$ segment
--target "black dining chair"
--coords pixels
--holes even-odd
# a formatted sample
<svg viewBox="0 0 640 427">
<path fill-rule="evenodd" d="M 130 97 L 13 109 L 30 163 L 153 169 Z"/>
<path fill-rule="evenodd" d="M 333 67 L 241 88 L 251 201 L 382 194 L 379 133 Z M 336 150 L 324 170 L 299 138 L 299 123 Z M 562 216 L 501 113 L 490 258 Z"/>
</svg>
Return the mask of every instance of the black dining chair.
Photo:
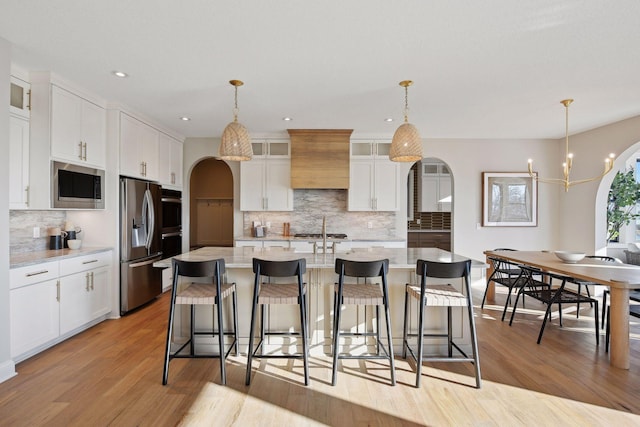
<svg viewBox="0 0 640 427">
<path fill-rule="evenodd" d="M 405 300 L 402 356 L 406 358 L 407 350 L 416 363 L 416 387 L 420 386 L 422 363 L 427 361 L 436 362 L 469 362 L 473 364 L 475 370 L 476 388 L 481 388 L 481 374 L 476 331 L 470 285 L 470 272 L 471 260 L 455 262 L 441 262 L 418 260 L 416 267 L 416 274 L 420 279 L 420 285 L 406 284 L 405 291 Z M 471 344 L 471 355 L 467 355 L 453 340 L 452 307 L 466 308 L 469 325 Z M 426 307 L 432 308 L 439 307 L 447 307 L 447 333 L 424 333 Z M 424 337 L 446 337 L 448 354 L 444 356 L 424 356 Z M 418 320 L 417 331 L 413 333 L 409 331 L 409 317 L 410 299 L 417 302 L 418 310 Z M 448 279 L 462 278 L 463 286 L 463 292 L 458 291 L 452 284 L 427 284 L 427 278 Z M 411 347 L 410 338 L 417 338 L 415 349 Z M 454 347 L 460 355 L 453 355 Z"/>
<path fill-rule="evenodd" d="M 594 298 L 588 297 L 565 288 L 565 284 L 572 278 L 566 276 L 540 270 L 534 267 L 522 265 L 521 268 L 527 283 L 519 291 L 514 304 L 509 324 L 512 325 L 517 308 L 518 299 L 525 295 L 533 298 L 541 302 L 546 305 L 545 313 L 537 341 L 540 344 L 547 321 L 551 321 L 551 311 L 554 304 L 558 304 L 559 309 L 558 312 L 560 325 L 562 328 L 562 304 L 576 304 L 580 302 L 589 303 L 593 303 L 595 307 L 595 319 L 596 344 L 599 345 L 599 329 L 598 300 Z M 561 281 L 560 286 L 553 286 L 553 279 Z"/>
<path fill-rule="evenodd" d="M 582 286 L 584 286 L 588 297 L 591 297 L 590 288 L 588 287 L 597 285 L 596 283 L 589 281 L 576 278 L 569 278 L 568 280 L 569 282 L 577 285 L 577 293 L 581 293 Z M 605 261 L 609 263 L 616 264 L 622 264 L 622 261 L 616 258 L 608 256 L 592 255 L 584 257 L 590 259 L 595 259 Z M 604 325 L 605 317 L 605 312 L 606 302 L 607 296 L 609 292 L 606 288 L 603 293 L 602 314 L 602 319 L 601 324 Z M 580 304 L 578 301 L 577 305 L 576 318 L 579 318 L 580 310 Z M 590 306 L 593 307 L 593 303 L 590 303 Z"/>
<path fill-rule="evenodd" d="M 518 264 L 509 261 L 498 256 L 489 256 L 488 259 L 493 270 L 487 280 L 485 290 L 480 308 L 484 309 L 487 293 L 491 282 L 507 287 L 507 297 L 505 302 L 501 319 L 503 322 L 506 315 L 507 309 L 511 301 L 512 294 L 520 289 L 525 282 L 522 272 Z M 513 249 L 499 248 L 494 251 L 514 251 Z M 523 307 L 524 305 L 524 297 L 523 299 Z"/>
</svg>

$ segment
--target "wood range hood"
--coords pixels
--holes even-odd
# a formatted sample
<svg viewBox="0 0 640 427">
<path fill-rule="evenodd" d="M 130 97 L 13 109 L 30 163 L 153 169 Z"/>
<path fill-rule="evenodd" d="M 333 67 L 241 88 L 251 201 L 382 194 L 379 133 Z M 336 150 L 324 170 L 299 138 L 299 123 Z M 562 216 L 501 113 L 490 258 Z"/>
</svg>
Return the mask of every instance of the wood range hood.
<svg viewBox="0 0 640 427">
<path fill-rule="evenodd" d="M 288 129 L 291 145 L 291 188 L 296 189 L 349 189 L 350 156 L 350 139 L 353 129 Z"/>
</svg>

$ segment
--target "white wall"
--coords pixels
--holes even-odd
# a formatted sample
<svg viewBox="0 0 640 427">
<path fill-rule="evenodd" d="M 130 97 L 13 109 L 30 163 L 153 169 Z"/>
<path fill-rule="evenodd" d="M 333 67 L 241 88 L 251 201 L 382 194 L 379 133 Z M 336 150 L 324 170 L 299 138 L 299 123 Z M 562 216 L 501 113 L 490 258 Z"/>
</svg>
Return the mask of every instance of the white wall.
<svg viewBox="0 0 640 427">
<path fill-rule="evenodd" d="M 9 299 L 9 206 L 8 197 L 0 197 L 0 230 L 4 230 L 0 234 L 0 272 L 0 383 L 15 374 L 15 366 L 10 356 L 10 322 Z M 5 103 L 9 99 L 11 52 L 10 44 L 5 40 L 0 38 L 0 99 Z M 9 130 L 9 110 L 7 107 L 0 109 L 0 146 L 6 154 L 8 150 Z M 8 195 L 9 191 L 9 156 L 3 155 L 0 159 L 0 194 Z"/>
</svg>

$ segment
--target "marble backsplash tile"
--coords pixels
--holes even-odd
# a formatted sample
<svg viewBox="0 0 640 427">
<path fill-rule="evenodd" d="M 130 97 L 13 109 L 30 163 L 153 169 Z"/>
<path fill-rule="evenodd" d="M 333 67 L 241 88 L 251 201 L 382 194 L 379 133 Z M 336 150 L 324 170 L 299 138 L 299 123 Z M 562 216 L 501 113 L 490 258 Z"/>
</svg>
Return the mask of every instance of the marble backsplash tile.
<svg viewBox="0 0 640 427">
<path fill-rule="evenodd" d="M 66 220 L 66 211 L 28 210 L 10 210 L 10 225 L 9 236 L 10 254 L 22 253 L 35 251 L 39 251 L 48 249 L 49 240 L 48 231 L 48 227 L 63 227 Z M 33 227 L 40 227 L 40 238 L 33 238 Z"/>
<path fill-rule="evenodd" d="M 243 219 L 243 231 L 245 236 L 251 235 L 251 228 L 254 221 L 260 221 L 263 225 L 268 222 L 272 223 L 268 234 L 277 235 L 282 235 L 284 222 L 290 223 L 290 233 L 321 233 L 323 217 L 326 217 L 327 233 L 347 233 L 349 237 L 368 238 L 396 237 L 395 222 L 396 212 L 348 212 L 347 207 L 347 190 L 294 190 L 294 211 L 288 212 L 244 212 Z M 372 228 L 367 228 L 370 221 Z"/>
</svg>

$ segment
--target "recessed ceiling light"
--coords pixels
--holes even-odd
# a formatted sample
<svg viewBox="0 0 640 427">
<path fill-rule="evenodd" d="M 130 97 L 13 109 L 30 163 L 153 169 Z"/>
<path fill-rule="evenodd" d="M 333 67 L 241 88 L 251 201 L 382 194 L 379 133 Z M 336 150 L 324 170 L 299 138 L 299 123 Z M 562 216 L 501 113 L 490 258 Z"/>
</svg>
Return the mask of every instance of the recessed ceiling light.
<svg viewBox="0 0 640 427">
<path fill-rule="evenodd" d="M 283 117 L 282 121 L 283 120 L 286 121 L 290 121 L 294 120 L 290 117 Z"/>
<path fill-rule="evenodd" d="M 387 122 L 392 122 L 393 120 L 393 118 L 385 118 L 384 120 Z"/>
<path fill-rule="evenodd" d="M 188 121 L 192 120 L 188 117 L 184 116 L 179 118 L 181 119 L 180 120 L 184 121 Z"/>
<path fill-rule="evenodd" d="M 121 78 L 125 78 L 128 77 L 128 74 L 124 72 L 115 70 L 117 71 L 113 71 L 112 74 L 116 76 Z"/>
</svg>

